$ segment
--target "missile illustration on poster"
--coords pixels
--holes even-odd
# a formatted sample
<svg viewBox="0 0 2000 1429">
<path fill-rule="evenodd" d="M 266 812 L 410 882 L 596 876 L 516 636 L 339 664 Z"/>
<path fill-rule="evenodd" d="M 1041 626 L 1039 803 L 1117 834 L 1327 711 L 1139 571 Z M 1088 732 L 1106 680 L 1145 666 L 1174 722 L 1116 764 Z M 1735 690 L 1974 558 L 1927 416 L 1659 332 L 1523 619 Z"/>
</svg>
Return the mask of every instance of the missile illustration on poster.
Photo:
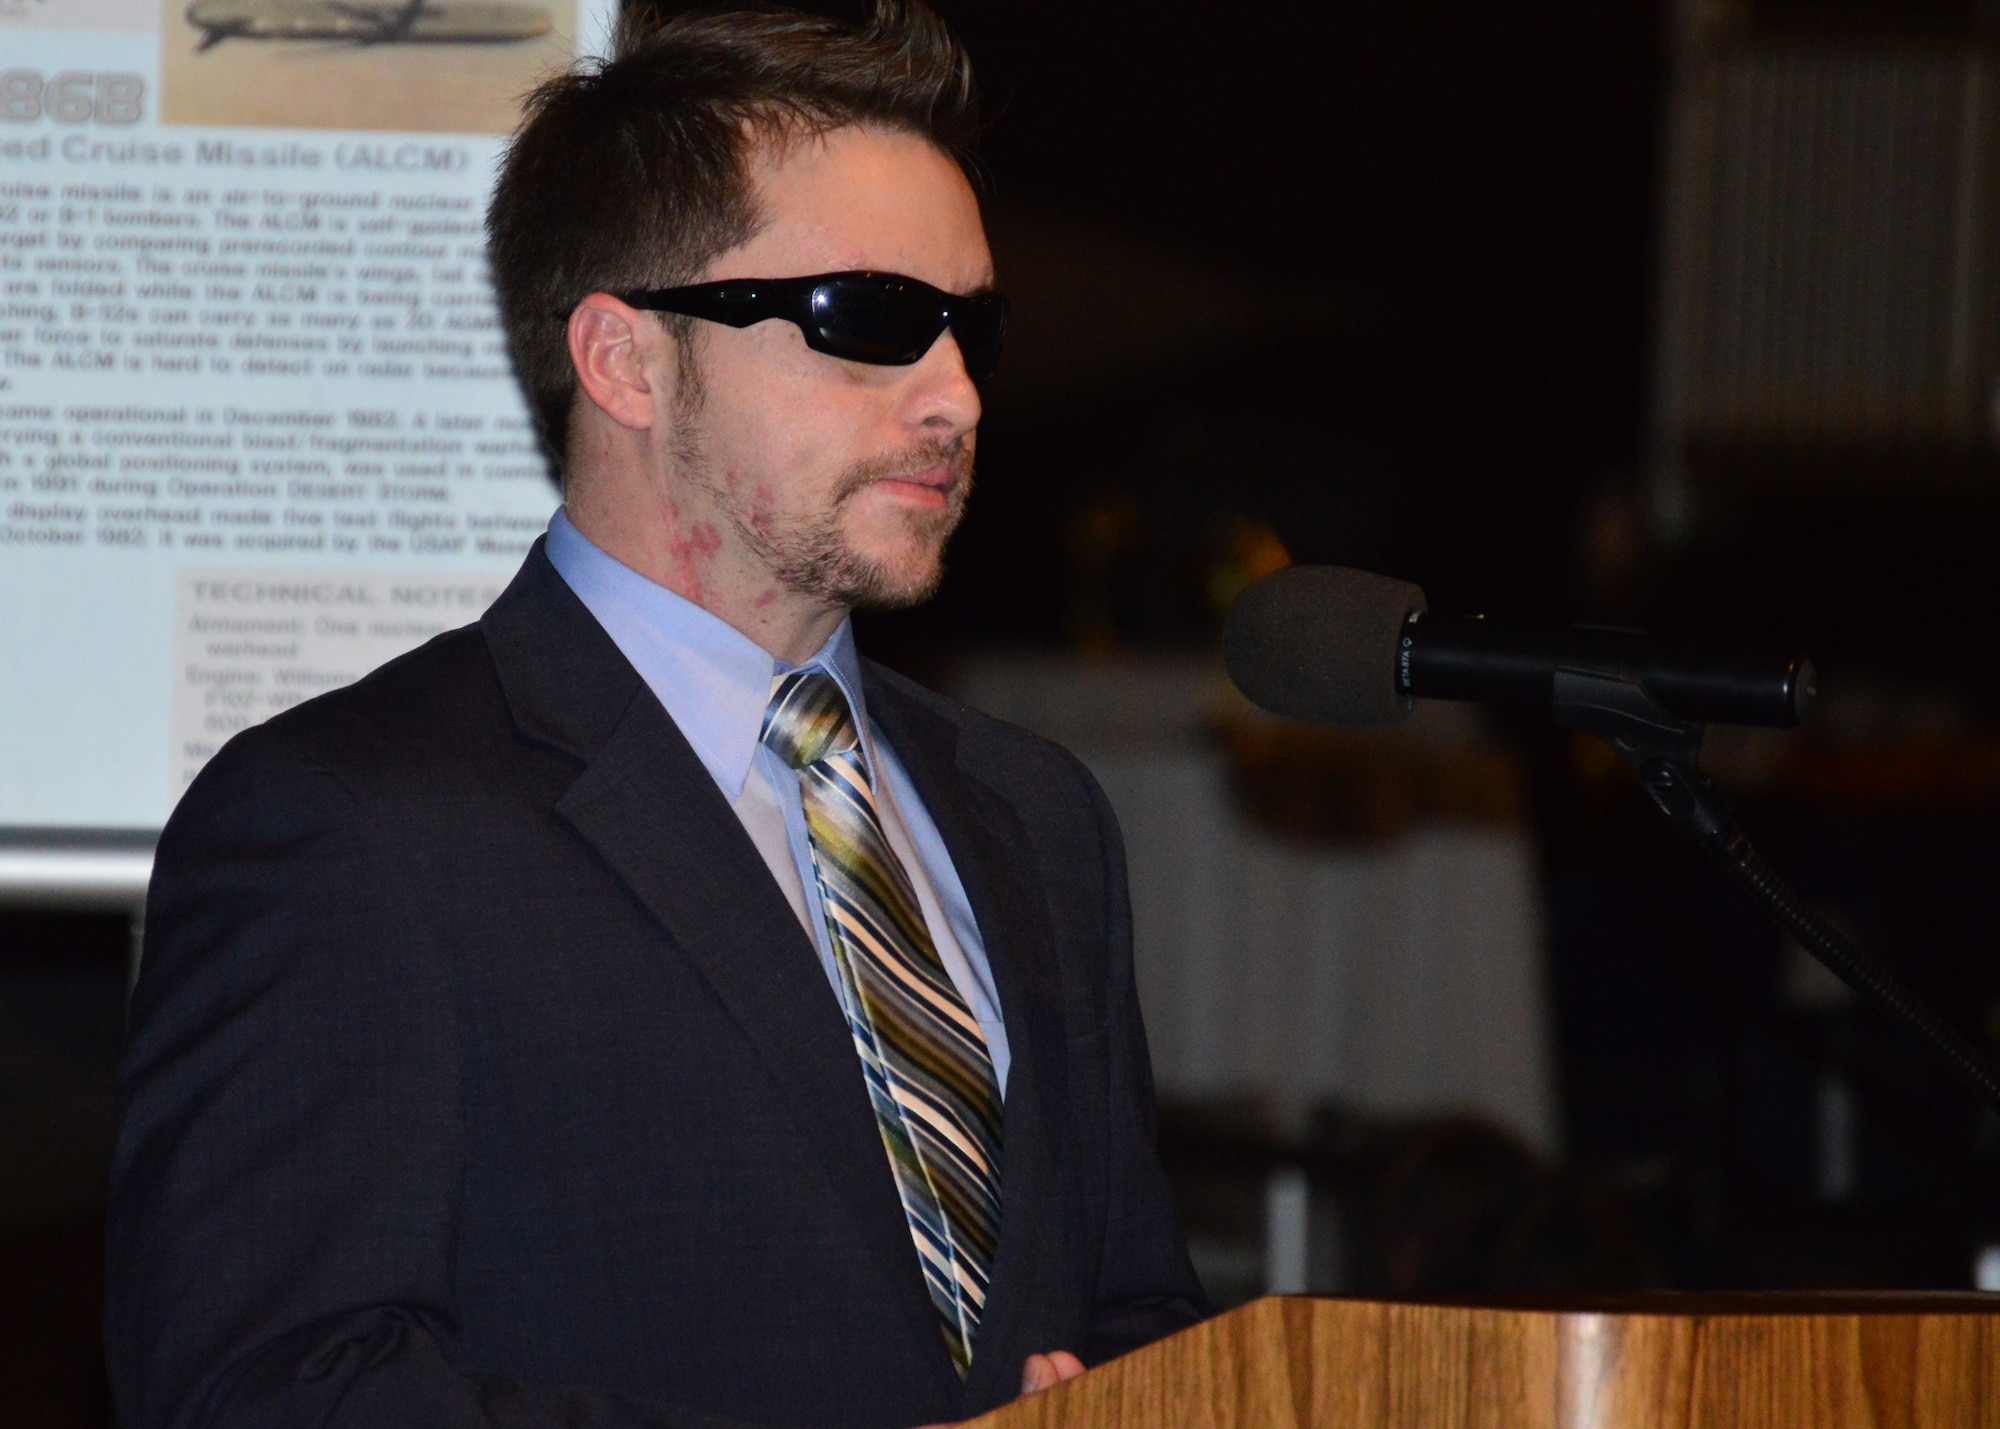
<svg viewBox="0 0 2000 1429">
<path fill-rule="evenodd" d="M 198 53 L 230 39 L 281 41 L 332 41 L 359 45 L 410 44 L 506 44 L 537 40 L 551 33 L 551 14 L 542 6 L 470 1 L 440 5 L 429 0 L 409 0 L 393 4 L 364 4 L 343 0 L 196 0 L 185 11 L 187 23 L 202 32 Z"/>
</svg>

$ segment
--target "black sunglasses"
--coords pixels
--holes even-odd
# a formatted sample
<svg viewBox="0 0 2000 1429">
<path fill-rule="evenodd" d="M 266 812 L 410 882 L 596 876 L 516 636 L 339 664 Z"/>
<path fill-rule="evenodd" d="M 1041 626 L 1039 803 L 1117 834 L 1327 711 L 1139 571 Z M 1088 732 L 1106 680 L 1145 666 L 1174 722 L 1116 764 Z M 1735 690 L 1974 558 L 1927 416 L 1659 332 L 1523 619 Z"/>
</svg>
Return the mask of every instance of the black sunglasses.
<svg viewBox="0 0 2000 1429">
<path fill-rule="evenodd" d="M 992 375 L 999 363 L 1009 304 L 1003 296 L 989 292 L 960 296 L 897 274 L 856 271 L 778 279 L 739 279 L 674 288 L 620 293 L 615 296 L 632 307 L 691 316 L 742 328 L 777 317 L 799 326 L 810 348 L 843 359 L 879 365 L 910 365 L 920 360 L 948 327 L 953 334 L 969 376 L 980 381 Z"/>
</svg>

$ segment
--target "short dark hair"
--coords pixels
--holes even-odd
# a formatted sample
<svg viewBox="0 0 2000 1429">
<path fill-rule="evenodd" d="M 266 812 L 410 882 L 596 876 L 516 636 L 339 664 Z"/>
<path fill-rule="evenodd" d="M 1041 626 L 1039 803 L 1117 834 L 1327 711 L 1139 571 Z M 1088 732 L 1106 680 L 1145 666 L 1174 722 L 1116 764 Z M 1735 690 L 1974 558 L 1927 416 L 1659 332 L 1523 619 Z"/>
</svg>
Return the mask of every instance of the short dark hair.
<svg viewBox="0 0 2000 1429">
<path fill-rule="evenodd" d="M 700 10 L 663 17 L 644 7 L 629 8 L 618 26 L 611 59 L 581 65 L 537 87 L 505 155 L 487 217 L 490 264 L 514 365 L 548 456 L 561 469 L 577 383 L 567 352 L 564 318 L 588 293 L 672 286 L 694 281 L 712 258 L 749 239 L 760 221 L 748 173 L 755 146 L 860 124 L 916 134 L 965 164 L 979 121 L 969 57 L 938 16 L 919 0 L 874 0 L 869 20 L 859 24 L 777 7 Z"/>
</svg>

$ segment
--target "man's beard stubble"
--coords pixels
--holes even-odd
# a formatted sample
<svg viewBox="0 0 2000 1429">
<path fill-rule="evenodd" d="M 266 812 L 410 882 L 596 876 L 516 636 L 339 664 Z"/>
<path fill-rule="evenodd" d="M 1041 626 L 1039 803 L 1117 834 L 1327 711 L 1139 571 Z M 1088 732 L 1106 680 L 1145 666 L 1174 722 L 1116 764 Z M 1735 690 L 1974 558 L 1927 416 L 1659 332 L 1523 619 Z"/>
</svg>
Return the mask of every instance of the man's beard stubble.
<svg viewBox="0 0 2000 1429">
<path fill-rule="evenodd" d="M 921 604 L 933 595 L 944 577 L 943 549 L 962 518 L 973 483 L 972 450 L 963 442 L 923 442 L 897 455 L 859 462 L 840 476 L 826 505 L 793 530 L 744 533 L 781 582 L 790 591 L 849 609 L 894 610 Z M 943 506 L 935 510 L 906 509 L 896 514 L 905 527 L 906 549 L 922 552 L 919 563 L 908 567 L 872 557 L 852 546 L 840 527 L 848 503 L 878 481 L 910 476 L 940 465 L 948 466 L 954 477 Z"/>
<path fill-rule="evenodd" d="M 789 527 L 759 520 L 734 491 L 714 478 L 695 422 L 706 392 L 692 342 L 680 343 L 673 435 L 674 456 L 686 477 L 704 490 L 738 535 L 788 591 L 834 606 L 864 610 L 895 610 L 922 604 L 935 593 L 944 575 L 943 549 L 962 518 L 973 484 L 973 452 L 966 440 L 920 442 L 901 452 L 858 462 L 837 478 L 823 506 Z M 901 511 L 908 548 L 926 553 L 916 567 L 903 567 L 856 550 L 840 529 L 844 512 L 854 498 L 879 481 L 909 476 L 944 464 L 953 478 L 941 509 Z"/>
</svg>

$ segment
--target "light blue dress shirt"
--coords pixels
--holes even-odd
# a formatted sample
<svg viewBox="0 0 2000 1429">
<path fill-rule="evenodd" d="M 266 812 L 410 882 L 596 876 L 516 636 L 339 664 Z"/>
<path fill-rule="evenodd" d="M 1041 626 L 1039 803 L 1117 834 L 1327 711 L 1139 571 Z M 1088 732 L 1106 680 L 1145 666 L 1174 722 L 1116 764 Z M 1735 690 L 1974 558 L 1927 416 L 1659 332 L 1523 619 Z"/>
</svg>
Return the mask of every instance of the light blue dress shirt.
<svg viewBox="0 0 2000 1429">
<path fill-rule="evenodd" d="M 773 678 L 792 669 L 709 611 L 634 572 L 594 545 L 558 509 L 547 531 L 546 552 L 552 564 L 659 699 L 740 819 L 813 942 L 837 998 L 844 998 L 813 868 L 798 775 L 759 739 Z M 947 849 L 901 763 L 867 718 L 860 666 L 849 623 L 845 620 L 806 666 L 822 669 L 838 682 L 854 715 L 887 836 L 912 880 L 943 966 L 982 1028 L 1002 1093 L 1011 1059 L 981 935 Z"/>
</svg>

